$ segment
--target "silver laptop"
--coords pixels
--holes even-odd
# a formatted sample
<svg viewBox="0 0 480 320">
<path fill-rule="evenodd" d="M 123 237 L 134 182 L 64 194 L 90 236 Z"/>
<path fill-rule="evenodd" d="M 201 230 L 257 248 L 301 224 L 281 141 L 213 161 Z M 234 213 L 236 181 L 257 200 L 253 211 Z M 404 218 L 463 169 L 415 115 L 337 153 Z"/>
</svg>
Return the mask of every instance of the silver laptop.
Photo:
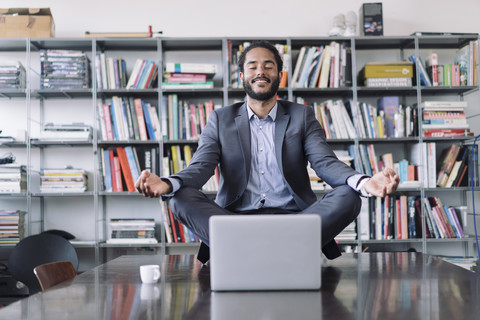
<svg viewBox="0 0 480 320">
<path fill-rule="evenodd" d="M 321 225 L 320 216 L 312 214 L 296 215 L 242 215 L 214 216 L 210 218 L 210 261 L 211 289 L 215 291 L 260 290 L 315 290 L 321 287 L 321 265 L 322 261 L 321 244 Z"/>
</svg>

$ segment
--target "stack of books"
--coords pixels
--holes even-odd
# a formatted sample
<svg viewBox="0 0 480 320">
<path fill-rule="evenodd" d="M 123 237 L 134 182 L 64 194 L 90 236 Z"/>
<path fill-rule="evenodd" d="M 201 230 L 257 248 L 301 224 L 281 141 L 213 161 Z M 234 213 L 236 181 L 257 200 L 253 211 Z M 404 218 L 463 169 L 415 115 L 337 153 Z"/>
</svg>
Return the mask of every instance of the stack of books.
<svg viewBox="0 0 480 320">
<path fill-rule="evenodd" d="M 292 77 L 292 84 L 294 88 L 335 88 L 351 86 L 352 82 L 351 75 L 351 50 L 342 43 L 333 42 L 328 45 L 322 46 L 305 46 L 301 47 Z"/>
<path fill-rule="evenodd" d="M 121 97 L 113 96 L 109 104 L 102 104 L 98 106 L 99 114 L 99 124 L 102 140 L 111 141 L 144 140 L 158 140 L 162 138 L 159 119 L 157 112 L 156 107 L 142 99 L 130 97 Z"/>
<path fill-rule="evenodd" d="M 127 218 L 124 219 L 114 218 L 110 219 L 111 237 L 106 242 L 109 244 L 154 244 L 159 243 L 155 237 L 155 220 L 152 218 L 141 219 Z"/>
<path fill-rule="evenodd" d="M 13 89 L 26 89 L 26 76 L 25 69 L 22 64 L 19 62 L 14 64 L 4 64 L 0 65 L 0 88 Z"/>
<path fill-rule="evenodd" d="M 43 193 L 70 193 L 83 192 L 87 191 L 87 175 L 86 171 L 82 169 L 67 168 L 65 169 L 43 169 L 40 178 L 41 179 L 40 186 L 40 191 Z"/>
<path fill-rule="evenodd" d="M 423 135 L 426 137 L 454 137 L 469 136 L 473 135 L 466 120 L 465 108 L 468 106 L 467 101 L 424 101 L 421 105 L 423 113 L 423 122 L 422 126 L 423 130 Z"/>
<path fill-rule="evenodd" d="M 58 89 L 65 90 L 89 88 L 90 82 L 90 71 L 89 60 L 87 56 L 84 52 L 76 50 L 40 50 L 41 70 L 41 89 Z"/>
<path fill-rule="evenodd" d="M 8 164 L 0 164 L 0 193 L 18 193 L 25 192 L 27 188 L 26 169 L 26 165 L 21 165 L 14 163 Z"/>
<path fill-rule="evenodd" d="M 92 130 L 91 126 L 81 123 L 61 124 L 48 123 L 43 126 L 39 136 L 39 140 L 56 141 L 61 141 L 65 140 L 72 141 L 89 141 L 92 136 Z"/>
<path fill-rule="evenodd" d="M 24 234 L 24 226 L 25 212 L 20 210 L 0 210 L 0 244 L 15 244 L 19 242 L 23 238 Z"/>
<path fill-rule="evenodd" d="M 131 74 L 126 85 L 126 89 L 145 89 L 153 87 L 157 78 L 158 72 L 158 67 L 156 63 L 151 60 L 141 59 L 137 59 L 135 63 Z M 120 80 L 119 86 L 115 85 L 117 88 L 123 86 Z M 110 89 L 114 86 L 110 84 Z M 109 84 L 110 83 L 114 80 L 109 80 Z"/>
<path fill-rule="evenodd" d="M 201 63 L 166 63 L 165 66 L 163 77 L 162 87 L 166 89 L 209 89 L 214 87 L 214 82 L 211 80 L 217 71 L 217 64 Z"/>
<path fill-rule="evenodd" d="M 412 62 L 372 62 L 365 64 L 359 74 L 359 84 L 362 84 L 367 87 L 405 87 L 412 86 L 413 68 Z"/>
</svg>

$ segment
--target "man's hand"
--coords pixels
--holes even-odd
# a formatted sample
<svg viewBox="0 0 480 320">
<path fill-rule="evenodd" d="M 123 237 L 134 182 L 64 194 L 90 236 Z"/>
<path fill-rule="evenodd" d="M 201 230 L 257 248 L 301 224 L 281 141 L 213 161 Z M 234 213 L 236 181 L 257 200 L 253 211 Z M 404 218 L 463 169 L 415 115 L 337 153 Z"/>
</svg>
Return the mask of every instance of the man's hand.
<svg viewBox="0 0 480 320">
<path fill-rule="evenodd" d="M 374 196 L 381 197 L 394 193 L 396 190 L 400 181 L 399 175 L 395 173 L 394 169 L 386 168 L 382 171 L 377 173 L 368 181 L 364 184 L 365 191 Z"/>
<path fill-rule="evenodd" d="M 162 195 L 172 192 L 172 185 L 164 181 L 156 175 L 144 169 L 141 174 L 135 185 L 135 186 L 139 193 L 143 194 L 146 197 L 151 197 L 149 198 L 158 197 Z"/>
</svg>

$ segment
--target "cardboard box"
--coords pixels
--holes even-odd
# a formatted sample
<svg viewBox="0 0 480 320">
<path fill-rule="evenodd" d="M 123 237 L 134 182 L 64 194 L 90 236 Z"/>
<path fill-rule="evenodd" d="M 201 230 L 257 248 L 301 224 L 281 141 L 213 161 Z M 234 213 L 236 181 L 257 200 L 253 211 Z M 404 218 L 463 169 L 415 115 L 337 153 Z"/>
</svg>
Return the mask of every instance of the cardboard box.
<svg viewBox="0 0 480 320">
<path fill-rule="evenodd" d="M 55 29 L 54 21 L 49 8 L 5 8 L 0 10 L 0 38 L 43 38 L 54 37 Z"/>
<path fill-rule="evenodd" d="M 383 24 L 382 3 L 363 3 L 360 9 L 359 17 L 360 23 L 359 22 L 360 30 L 360 35 L 364 35 L 366 36 L 370 35 L 379 36 L 383 35 Z"/>
</svg>

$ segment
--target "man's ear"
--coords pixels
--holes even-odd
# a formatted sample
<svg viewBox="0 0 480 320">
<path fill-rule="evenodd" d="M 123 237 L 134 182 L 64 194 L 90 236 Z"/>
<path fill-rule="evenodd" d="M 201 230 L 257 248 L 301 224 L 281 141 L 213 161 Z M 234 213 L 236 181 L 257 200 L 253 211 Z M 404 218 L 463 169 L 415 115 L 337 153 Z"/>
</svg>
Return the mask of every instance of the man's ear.
<svg viewBox="0 0 480 320">
<path fill-rule="evenodd" d="M 243 73 L 241 72 L 239 72 L 240 79 L 243 84 Z"/>
</svg>

